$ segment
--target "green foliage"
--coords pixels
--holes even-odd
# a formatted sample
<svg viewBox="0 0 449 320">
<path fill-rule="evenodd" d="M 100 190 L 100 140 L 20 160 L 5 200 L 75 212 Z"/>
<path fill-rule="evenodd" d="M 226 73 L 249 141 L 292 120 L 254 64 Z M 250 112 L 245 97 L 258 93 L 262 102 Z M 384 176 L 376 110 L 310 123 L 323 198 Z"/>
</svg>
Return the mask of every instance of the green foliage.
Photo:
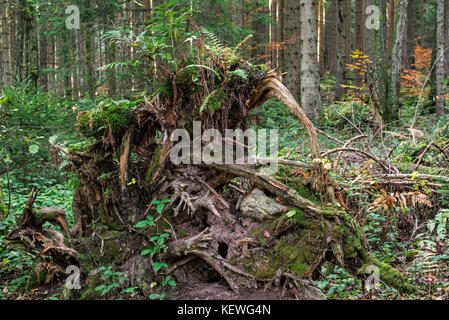
<svg viewBox="0 0 449 320">
<path fill-rule="evenodd" d="M 51 137 L 58 136 L 58 143 L 62 144 L 79 141 L 73 130 L 76 115 L 71 109 L 73 105 L 71 102 L 52 98 L 46 93 L 40 89 L 33 89 L 31 82 L 24 82 L 14 87 L 4 89 L 4 96 L 6 100 L 3 104 L 4 113 L 3 117 L 4 121 L 0 131 L 0 139 L 6 148 L 6 157 L 2 149 L 2 155 L 0 169 L 0 177 L 6 174 L 7 163 L 10 175 L 24 182 L 34 182 L 44 185 L 52 184 L 63 181 L 65 176 L 50 164 L 50 147 L 48 142 Z M 78 105 L 81 110 L 89 106 L 89 102 Z"/>
<path fill-rule="evenodd" d="M 102 273 L 102 277 L 106 282 L 96 287 L 95 290 L 100 292 L 100 296 L 104 296 L 111 292 L 114 289 L 120 287 L 120 282 L 128 280 L 128 277 L 124 276 L 124 272 L 113 271 L 111 266 L 106 267 L 102 265 L 99 269 Z M 134 288 L 129 288 L 124 290 L 124 293 L 129 293 L 134 291 Z"/>
</svg>

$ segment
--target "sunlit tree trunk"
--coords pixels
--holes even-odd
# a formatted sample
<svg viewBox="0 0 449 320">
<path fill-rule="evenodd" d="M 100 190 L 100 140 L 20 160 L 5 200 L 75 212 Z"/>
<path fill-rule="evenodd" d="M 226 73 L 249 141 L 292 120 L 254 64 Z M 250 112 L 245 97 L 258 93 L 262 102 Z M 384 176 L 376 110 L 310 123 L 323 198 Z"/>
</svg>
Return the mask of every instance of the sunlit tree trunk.
<svg viewBox="0 0 449 320">
<path fill-rule="evenodd" d="M 324 73 L 325 66 L 324 59 L 324 51 L 325 44 L 324 46 L 325 38 L 325 1 L 323 0 L 319 0 L 318 3 L 318 40 L 319 38 L 318 44 L 318 48 L 319 56 L 318 54 L 319 66 L 320 74 Z"/>
</svg>

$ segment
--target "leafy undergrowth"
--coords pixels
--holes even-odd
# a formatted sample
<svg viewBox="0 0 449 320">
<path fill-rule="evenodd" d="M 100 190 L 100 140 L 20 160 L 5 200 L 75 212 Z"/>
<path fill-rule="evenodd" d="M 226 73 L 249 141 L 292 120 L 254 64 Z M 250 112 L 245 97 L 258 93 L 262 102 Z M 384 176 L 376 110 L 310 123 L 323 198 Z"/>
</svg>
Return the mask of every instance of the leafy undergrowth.
<svg viewBox="0 0 449 320">
<path fill-rule="evenodd" d="M 404 96 L 400 120 L 390 124 L 384 124 L 380 131 L 374 120 L 369 107 L 350 97 L 342 98 L 341 103 L 332 103 L 325 97 L 326 89 L 335 80 L 328 78 L 322 84 L 326 104 L 318 127 L 332 137 L 344 142 L 363 134 L 369 138 L 354 142 L 354 148 L 369 152 L 379 159 L 389 158 L 402 174 L 408 174 L 412 177 L 407 185 L 382 185 L 370 174 L 376 167 L 374 161 L 367 161 L 356 153 L 342 153 L 337 163 L 335 154 L 327 160 L 332 167 L 330 175 L 344 192 L 339 205 L 346 205 L 363 228 L 375 259 L 390 264 L 403 271 L 419 289 L 415 295 L 404 296 L 381 281 L 377 283 L 375 290 L 368 290 L 360 279 L 355 278 L 339 267 L 326 265 L 321 268 L 321 278 L 314 283 L 324 291 L 329 299 L 448 299 L 449 293 L 449 183 L 445 181 L 429 181 L 421 175 L 429 174 L 447 177 L 449 173 L 449 160 L 442 150 L 449 150 L 449 116 L 436 118 L 428 102 L 424 101 L 419 105 L 416 119 L 417 97 Z M 260 128 L 280 128 L 280 156 L 293 160 L 310 161 L 310 151 L 307 145 L 307 135 L 304 129 L 281 103 L 270 100 L 257 111 Z M 320 134 L 319 139 L 322 150 L 329 150 L 343 146 L 336 141 Z M 432 141 L 441 148 L 427 148 Z M 435 182 L 441 186 L 435 188 Z M 372 180 L 367 184 L 361 183 Z"/>
</svg>

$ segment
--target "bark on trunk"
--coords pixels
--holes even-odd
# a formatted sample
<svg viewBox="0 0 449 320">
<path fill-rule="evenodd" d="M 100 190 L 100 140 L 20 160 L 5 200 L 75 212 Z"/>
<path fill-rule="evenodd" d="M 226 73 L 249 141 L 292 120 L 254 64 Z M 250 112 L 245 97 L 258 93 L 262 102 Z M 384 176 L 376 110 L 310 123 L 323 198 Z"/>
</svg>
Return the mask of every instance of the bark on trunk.
<svg viewBox="0 0 449 320">
<path fill-rule="evenodd" d="M 399 119 L 399 103 L 400 87 L 402 60 L 402 49 L 403 41 L 405 34 L 405 28 L 407 19 L 408 7 L 408 0 L 401 0 L 399 10 L 399 17 L 397 22 L 395 43 L 393 48 L 391 66 L 391 78 L 392 96 L 394 103 L 392 109 L 392 119 Z"/>
<path fill-rule="evenodd" d="M 301 72 L 300 70 L 301 78 L 301 103 L 309 119 L 313 121 L 317 121 L 322 107 L 321 103 L 319 83 L 320 78 L 319 73 L 319 68 L 317 58 L 317 19 L 316 15 L 317 11 L 317 7 L 315 2 L 307 1 L 300 1 L 301 13 L 300 17 L 301 25 L 300 29 L 301 31 Z"/>
<path fill-rule="evenodd" d="M 445 32 L 444 28 L 445 0 L 437 0 L 437 30 L 436 34 L 437 42 L 436 72 L 436 108 L 438 116 L 442 116 L 446 114 L 445 103 L 444 80 L 444 68 L 445 64 L 444 53 L 445 47 L 444 49 Z"/>
</svg>

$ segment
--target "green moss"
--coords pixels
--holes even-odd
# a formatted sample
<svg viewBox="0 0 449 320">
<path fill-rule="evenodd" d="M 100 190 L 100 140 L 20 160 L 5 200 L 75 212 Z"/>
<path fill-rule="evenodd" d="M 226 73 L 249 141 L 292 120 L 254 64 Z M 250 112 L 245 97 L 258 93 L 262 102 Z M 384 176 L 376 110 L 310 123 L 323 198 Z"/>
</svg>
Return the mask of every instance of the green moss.
<svg viewBox="0 0 449 320">
<path fill-rule="evenodd" d="M 266 279 L 274 277 L 277 271 L 280 267 L 278 260 L 268 256 L 259 254 L 255 254 L 250 257 L 246 257 L 242 260 L 244 267 L 244 271 L 249 274 L 253 275 L 257 279 Z"/>
<path fill-rule="evenodd" d="M 192 67 L 188 68 L 185 68 L 180 71 L 177 75 L 175 81 L 178 88 L 185 90 L 194 90 L 195 88 L 195 80 L 199 75 L 199 74 L 198 70 Z"/>
<path fill-rule="evenodd" d="M 112 132 L 115 136 L 119 136 L 124 133 L 128 125 L 130 117 L 130 112 L 131 104 L 127 103 L 112 103 L 86 113 L 80 116 L 78 120 L 78 129 L 85 137 L 99 137 L 105 134 L 110 126 Z"/>
<path fill-rule="evenodd" d="M 253 275 L 258 279 L 268 278 L 272 278 L 279 269 L 290 272 L 298 276 L 305 275 L 309 275 L 311 266 L 321 252 L 321 248 L 323 245 L 323 241 L 320 236 L 321 232 L 321 226 L 315 221 L 304 220 L 304 214 L 298 214 L 294 217 L 288 219 L 292 221 L 297 218 L 305 228 L 303 232 L 296 224 L 296 232 L 290 232 L 279 239 L 274 246 L 272 255 L 254 254 L 250 257 L 244 258 L 243 262 L 245 267 L 245 271 Z M 273 234 L 273 226 L 277 222 L 272 220 L 266 222 L 261 226 L 250 232 L 250 235 L 269 247 L 273 245 L 266 243 L 268 241 L 273 241 L 273 239 L 266 239 L 263 234 L 265 230 Z"/>
<path fill-rule="evenodd" d="M 270 220 L 265 220 L 264 222 L 254 229 L 249 232 L 249 236 L 257 240 L 261 243 L 262 246 L 264 246 L 267 240 L 267 239 L 264 235 L 265 231 L 268 231 L 270 234 L 273 233 L 276 224 L 276 220 L 272 219 L 268 219 Z"/>
<path fill-rule="evenodd" d="M 380 277 L 382 281 L 398 290 L 402 293 L 412 293 L 416 292 L 417 288 L 409 282 L 407 278 L 398 270 L 394 268 L 388 264 L 375 260 L 374 261 L 374 265 L 380 269 Z"/>
<path fill-rule="evenodd" d="M 173 91 L 171 83 L 171 79 L 167 78 L 162 82 L 162 86 L 158 89 L 158 92 L 160 96 L 162 99 L 166 99 L 172 96 L 173 95 Z"/>
<path fill-rule="evenodd" d="M 158 146 L 154 151 L 152 161 L 147 171 L 145 179 L 145 185 L 147 189 L 150 189 L 153 181 L 153 176 L 159 167 L 161 157 L 162 153 L 162 146 Z"/>
<path fill-rule="evenodd" d="M 100 218 L 101 223 L 111 229 L 115 230 L 122 231 L 124 228 L 123 224 L 117 219 L 115 215 L 112 217 L 109 216 L 109 211 L 104 208 L 104 204 L 100 203 L 97 210 Z"/>
</svg>

